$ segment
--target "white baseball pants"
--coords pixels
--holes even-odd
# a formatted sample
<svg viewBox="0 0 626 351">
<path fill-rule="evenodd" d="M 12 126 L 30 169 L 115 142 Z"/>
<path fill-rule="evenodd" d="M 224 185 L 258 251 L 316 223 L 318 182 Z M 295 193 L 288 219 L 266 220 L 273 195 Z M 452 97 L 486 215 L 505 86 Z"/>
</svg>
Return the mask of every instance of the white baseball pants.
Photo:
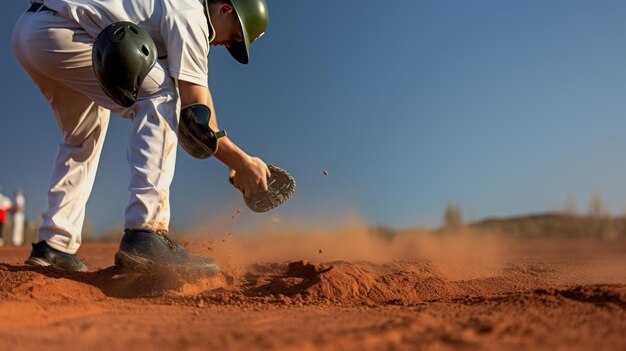
<svg viewBox="0 0 626 351">
<path fill-rule="evenodd" d="M 56 249 L 72 254 L 80 247 L 86 204 L 93 186 L 111 111 L 131 120 L 128 142 L 127 159 L 130 166 L 130 200 L 125 213 L 125 228 L 168 231 L 170 217 L 169 200 L 169 188 L 173 177 L 176 157 L 178 118 L 180 106 L 175 82 L 171 79 L 164 64 L 159 61 L 144 82 L 137 102 L 128 109 L 115 104 L 101 89 L 92 69 L 91 53 L 94 39 L 75 22 L 50 12 L 41 11 L 36 13 L 27 12 L 19 19 L 14 28 L 12 43 L 16 57 L 50 104 L 62 133 L 62 141 L 59 145 L 52 174 L 48 198 L 48 207 L 42 215 L 43 221 L 39 234 L 40 238 Z"/>
</svg>

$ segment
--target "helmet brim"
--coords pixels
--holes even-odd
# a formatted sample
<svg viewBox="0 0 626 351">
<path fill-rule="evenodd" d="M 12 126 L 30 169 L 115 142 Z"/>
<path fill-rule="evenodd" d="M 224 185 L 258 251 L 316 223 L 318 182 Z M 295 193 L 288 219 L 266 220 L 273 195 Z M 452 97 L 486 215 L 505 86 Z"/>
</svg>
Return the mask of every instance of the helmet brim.
<svg viewBox="0 0 626 351">
<path fill-rule="evenodd" d="M 237 13 L 243 36 L 243 41 L 239 42 L 234 42 L 228 47 L 228 51 L 235 60 L 242 64 L 249 64 L 249 51 L 250 41 L 247 29 L 239 13 Z"/>
</svg>

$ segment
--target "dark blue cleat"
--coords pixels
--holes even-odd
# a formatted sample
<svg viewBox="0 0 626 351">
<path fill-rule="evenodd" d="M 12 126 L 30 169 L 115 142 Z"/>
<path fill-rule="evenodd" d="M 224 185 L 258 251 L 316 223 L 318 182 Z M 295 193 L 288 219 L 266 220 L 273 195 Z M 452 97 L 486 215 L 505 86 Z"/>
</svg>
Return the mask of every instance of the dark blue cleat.
<svg viewBox="0 0 626 351">
<path fill-rule="evenodd" d="M 138 270 L 142 270 L 154 267 L 171 267 L 176 269 L 195 272 L 200 271 L 211 274 L 218 273 L 219 269 L 218 265 L 213 261 L 209 259 L 197 257 L 190 257 L 186 249 L 171 239 L 165 234 L 158 232 L 154 232 L 142 230 L 129 230 L 127 229 L 120 243 L 119 251 L 115 255 L 115 265 L 123 269 Z"/>
<path fill-rule="evenodd" d="M 40 241 L 41 242 L 32 245 L 32 250 L 30 256 L 24 263 L 28 265 L 39 266 L 49 266 L 61 269 L 73 271 L 86 272 L 88 268 L 78 255 L 74 254 L 69 254 L 50 247 L 45 241 Z"/>
</svg>

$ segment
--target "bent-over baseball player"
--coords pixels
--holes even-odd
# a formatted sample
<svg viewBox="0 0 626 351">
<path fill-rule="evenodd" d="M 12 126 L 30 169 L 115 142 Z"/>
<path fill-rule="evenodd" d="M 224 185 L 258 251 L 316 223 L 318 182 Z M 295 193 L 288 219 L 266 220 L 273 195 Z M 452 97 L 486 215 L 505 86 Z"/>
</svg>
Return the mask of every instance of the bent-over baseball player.
<svg viewBox="0 0 626 351">
<path fill-rule="evenodd" d="M 190 257 L 185 249 L 168 236 L 170 219 L 169 190 L 174 171 L 179 133 L 179 115 L 194 119 L 210 118 L 209 130 L 213 147 L 200 152 L 203 157 L 214 155 L 229 168 L 234 183 L 246 197 L 268 189 L 267 180 L 271 175 L 268 167 L 260 158 L 249 155 L 218 130 L 214 107 L 208 84 L 208 55 L 210 46 L 223 45 L 238 62 L 247 64 L 249 59 L 249 45 L 265 32 L 268 22 L 268 12 L 265 0 L 31 0 L 31 4 L 14 26 L 12 44 L 16 57 L 51 106 L 62 135 L 55 161 L 48 196 L 48 208 L 43 212 L 38 244 L 34 244 L 27 264 L 86 272 L 87 268 L 76 253 L 80 246 L 86 203 L 91 192 L 111 112 L 130 120 L 128 139 L 127 160 L 130 167 L 130 199 L 125 212 L 125 232 L 115 257 L 116 266 L 135 269 L 157 264 L 175 265 L 217 271 L 217 265 L 209 259 Z M 102 73 L 115 64 L 107 45 L 114 45 L 117 49 L 136 45 L 146 56 L 155 55 L 155 61 L 137 81 L 137 92 L 121 96 L 104 89 L 111 80 L 128 77 L 103 76 L 99 81 L 94 71 Z M 184 129 L 188 153 L 191 143 L 202 145 L 202 135 L 188 125 Z M 93 51 L 95 39 L 102 33 L 100 45 L 104 52 Z M 142 30 L 148 34 L 152 41 L 137 35 Z M 104 28 L 115 27 L 118 22 L 127 23 L 105 32 Z M 154 46 L 156 53 L 149 51 Z"/>
</svg>

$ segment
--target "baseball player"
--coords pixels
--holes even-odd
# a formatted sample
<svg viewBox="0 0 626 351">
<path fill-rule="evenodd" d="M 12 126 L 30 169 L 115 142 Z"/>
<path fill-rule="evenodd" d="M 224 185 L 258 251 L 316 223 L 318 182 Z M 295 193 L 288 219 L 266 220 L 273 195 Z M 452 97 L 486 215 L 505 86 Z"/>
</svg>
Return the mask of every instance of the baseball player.
<svg viewBox="0 0 626 351">
<path fill-rule="evenodd" d="M 13 204 L 11 200 L 7 197 L 0 193 L 0 246 L 4 245 L 3 235 L 4 225 L 7 221 L 8 217 L 7 213 L 13 209 Z"/>
<path fill-rule="evenodd" d="M 76 254 L 80 246 L 85 207 L 92 188 L 111 112 L 130 120 L 128 137 L 127 160 L 130 167 L 130 199 L 125 211 L 125 232 L 114 260 L 119 267 L 134 269 L 163 264 L 217 271 L 217 265 L 210 260 L 190 257 L 185 249 L 167 235 L 170 220 L 169 191 L 174 172 L 177 145 L 179 141 L 179 116 L 214 116 L 210 120 L 210 132 L 218 130 L 212 98 L 208 85 L 208 55 L 210 46 L 223 45 L 238 62 L 247 64 L 249 59 L 249 45 L 263 34 L 268 24 L 268 12 L 265 0 L 31 0 L 31 5 L 19 19 L 14 27 L 12 43 L 16 57 L 51 106 L 62 135 L 53 169 L 48 196 L 48 208 L 43 212 L 38 244 L 34 244 L 26 264 L 56 267 L 69 270 L 86 271 L 87 267 Z M 109 81 L 128 77 L 99 76 L 100 80 L 95 75 L 92 54 L 110 68 L 114 61 L 106 49 L 103 53 L 93 51 L 95 38 L 101 33 L 108 35 L 97 48 L 116 42 L 136 46 L 147 55 L 155 55 L 156 61 L 137 82 L 137 90 L 128 104 L 121 104 L 109 90 L 103 91 Z M 247 196 L 267 190 L 268 167 L 260 158 L 250 156 L 220 131 L 211 153 L 228 167 L 236 186 Z M 128 22 L 136 25 L 121 26 L 122 30 L 103 31 L 119 22 Z M 194 143 L 202 137 L 185 128 L 185 138 L 191 136 Z M 137 34 L 144 31 L 153 39 L 150 43 Z M 156 53 L 149 51 L 154 46 Z"/>
</svg>

